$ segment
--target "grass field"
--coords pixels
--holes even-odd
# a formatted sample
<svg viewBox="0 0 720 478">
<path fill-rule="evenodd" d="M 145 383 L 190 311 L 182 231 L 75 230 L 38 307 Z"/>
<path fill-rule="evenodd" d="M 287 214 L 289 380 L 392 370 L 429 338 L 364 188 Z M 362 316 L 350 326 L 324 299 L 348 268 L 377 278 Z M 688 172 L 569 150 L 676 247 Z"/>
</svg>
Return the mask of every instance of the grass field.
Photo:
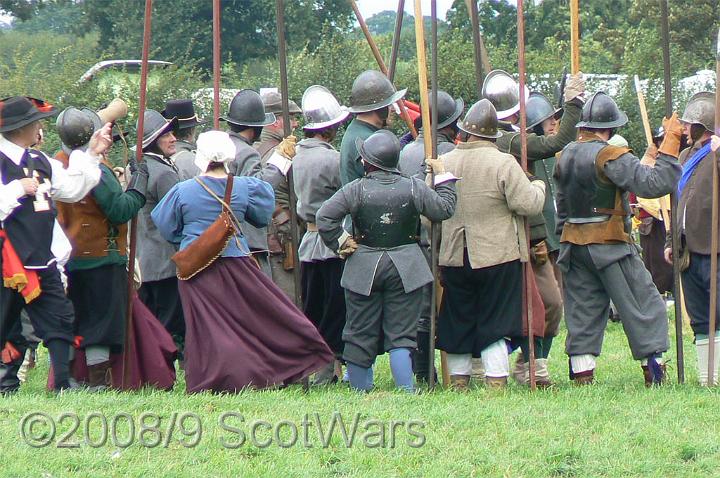
<svg viewBox="0 0 720 478">
<path fill-rule="evenodd" d="M 560 337 L 551 358 L 551 371 L 558 384 L 554 389 L 532 393 L 514 385 L 504 392 L 492 392 L 480 387 L 465 395 L 442 391 L 411 396 L 393 391 L 386 358 L 380 361 L 376 392 L 365 395 L 353 393 L 344 386 L 312 389 L 307 395 L 299 388 L 232 395 L 185 395 L 182 379 L 173 392 L 106 393 L 92 394 L 82 392 L 55 397 L 44 391 L 45 365 L 32 371 L 29 383 L 16 396 L 0 399 L 0 475 L 51 477 L 76 476 L 172 476 L 445 477 L 497 476 L 520 477 L 619 477 L 720 476 L 719 392 L 695 386 L 694 348 L 687 333 L 685 339 L 688 385 L 677 386 L 673 368 L 671 385 L 655 390 L 644 389 L 639 365 L 631 359 L 620 324 L 609 325 L 604 352 L 598 363 L 596 386 L 575 389 L 567 380 L 567 362 Z M 43 447 L 30 447 L 20 433 L 20 421 L 31 412 L 43 412 L 59 423 L 54 437 L 38 425 L 30 433 L 50 443 Z M 357 432 L 352 446 L 347 446 L 338 427 L 324 448 L 317 421 L 326 435 L 334 412 L 338 412 L 349 430 L 358 416 Z M 142 413 L 151 429 L 154 415 L 161 418 L 159 430 L 146 430 L 139 437 Z M 167 433 L 173 416 L 180 418 L 185 414 L 184 429 L 177 423 L 171 434 Z M 110 436 L 104 440 L 101 415 L 106 417 Z M 390 440 L 391 420 L 396 422 L 394 448 Z M 307 438 L 303 436 L 303 416 L 309 415 Z M 195 433 L 195 415 L 201 419 L 202 434 Z M 223 444 L 238 445 L 242 431 L 246 442 L 232 450 Z M 61 443 L 78 444 L 73 448 L 57 447 Z M 292 446 L 293 431 L 297 430 L 298 442 Z M 134 437 L 129 435 L 131 420 L 135 425 Z M 384 443 L 379 433 L 385 423 Z M 71 414 L 59 422 L 61 413 Z M 256 429 L 254 445 L 250 432 Z M 60 439 L 70 432 L 69 440 Z"/>
</svg>

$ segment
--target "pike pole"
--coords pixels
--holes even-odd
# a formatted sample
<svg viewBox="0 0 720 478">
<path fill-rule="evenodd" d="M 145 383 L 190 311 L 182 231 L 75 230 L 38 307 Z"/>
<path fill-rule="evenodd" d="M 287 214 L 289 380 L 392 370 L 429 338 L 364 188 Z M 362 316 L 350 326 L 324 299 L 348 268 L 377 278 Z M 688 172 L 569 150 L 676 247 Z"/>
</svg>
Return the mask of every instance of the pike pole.
<svg viewBox="0 0 720 478">
<path fill-rule="evenodd" d="M 482 90 L 482 86 L 484 79 L 484 73 L 488 73 L 490 70 L 483 71 L 481 40 L 479 28 L 479 20 L 477 2 L 476 0 L 465 0 L 466 6 L 468 9 L 471 22 L 473 41 L 474 60 L 476 83 L 476 90 L 479 94 Z"/>
<path fill-rule="evenodd" d="M 711 220 L 711 256 L 710 279 L 710 293 L 709 326 L 708 334 L 709 338 L 708 369 L 708 386 L 715 385 L 714 370 L 715 341 L 717 317 L 717 301 L 718 245 L 718 205 L 720 191 L 719 182 L 718 163 L 720 159 L 720 150 L 713 152 L 713 159 L 712 178 L 713 190 Z M 720 29 L 718 33 L 716 51 L 716 82 L 715 105 L 715 127 L 714 134 L 720 136 Z"/>
<path fill-rule="evenodd" d="M 423 130 L 427 133 L 423 135 L 425 156 L 429 158 L 436 158 L 436 149 L 433 144 L 433 134 L 426 134 L 432 129 L 430 115 L 430 107 L 428 93 L 427 62 L 426 57 L 422 8 L 420 0 L 414 0 L 415 26 L 415 35 L 418 66 L 418 76 Z M 434 339 L 438 285 L 435 279 L 437 270 L 435 251 L 435 239 L 436 223 L 431 223 L 430 239 L 431 255 L 431 268 L 433 272 L 433 289 L 431 297 L 430 324 L 430 336 L 428 384 L 431 389 L 435 386 L 435 374 Z M 431 184 L 434 184 L 434 173 L 430 169 Z M 436 109 L 433 108 L 433 115 L 437 114 Z M 431 0 L 434 5 L 435 0 Z"/>
<path fill-rule="evenodd" d="M 580 29 L 579 20 L 579 0 L 570 0 L 570 38 L 571 60 L 571 74 L 577 74 L 580 70 Z"/>
<path fill-rule="evenodd" d="M 683 384 L 685 380 L 684 369 L 683 326 L 683 295 L 678 264 L 680 240 L 676 217 L 677 196 L 673 191 L 670 196 L 670 221 L 664 225 L 671 234 L 671 245 L 673 261 L 673 285 L 675 320 L 676 346 L 677 373 L 678 383 Z M 660 0 L 661 14 L 661 27 L 663 50 L 664 82 L 665 116 L 669 118 L 673 115 L 670 54 L 668 0 Z"/>
<path fill-rule="evenodd" d="M 524 170 L 528 171 L 527 134 L 526 103 L 525 98 L 526 79 L 525 46 L 523 0 L 517 0 L 517 19 L 518 53 L 519 91 L 520 122 L 521 154 L 521 165 Z M 529 377 L 531 390 L 536 390 L 535 365 L 535 357 L 533 325 L 532 295 L 530 286 L 533 272 L 528 262 L 523 264 L 523 313 L 527 325 L 528 333 Z M 527 245 L 529 251 L 529 225 L 526 219 L 525 226 Z"/>
<path fill-rule="evenodd" d="M 214 129 L 219 130 L 220 93 L 221 63 L 221 9 L 220 0 L 213 0 L 213 125 Z"/>
<path fill-rule="evenodd" d="M 129 383 L 130 367 L 130 349 L 133 344 L 132 331 L 134 288 L 134 278 L 137 242 L 137 215 L 131 219 L 130 229 L 128 263 L 128 298 L 123 361 L 123 369 L 121 384 L 121 389 L 125 389 Z M 138 162 L 142 161 L 143 153 L 142 149 L 144 126 L 144 115 L 146 107 L 146 99 L 149 53 L 151 34 L 152 0 L 145 0 L 143 40 L 139 97 L 136 154 L 136 158 Z"/>
<path fill-rule="evenodd" d="M 350 0 L 350 3 L 363 33 L 370 47 L 374 57 L 382 73 L 388 76 L 388 70 L 376 44 L 373 39 L 361 13 L 358 8 L 355 0 Z M 407 125 L 414 139 L 417 137 L 417 132 L 404 104 L 402 101 L 398 101 L 397 104 L 400 110 L 400 115 Z"/>
<path fill-rule="evenodd" d="M 289 103 L 286 44 L 285 35 L 284 8 L 284 0 L 276 0 L 276 21 L 278 40 L 278 54 L 280 69 L 280 74 L 284 136 L 286 137 L 292 134 L 289 110 Z M 302 309 L 301 277 L 298 256 L 298 245 L 299 241 L 298 233 L 296 204 L 297 200 L 294 188 L 292 168 L 287 172 L 287 178 L 289 193 L 290 225 L 293 260 L 294 293 L 295 303 L 298 307 Z"/>
<path fill-rule="evenodd" d="M 394 33 L 392 47 L 387 76 L 391 83 L 394 83 L 394 78 L 399 51 L 400 43 L 400 37 L 402 29 L 402 24 L 404 17 L 404 10 L 405 0 L 399 0 L 396 16 Z"/>
</svg>

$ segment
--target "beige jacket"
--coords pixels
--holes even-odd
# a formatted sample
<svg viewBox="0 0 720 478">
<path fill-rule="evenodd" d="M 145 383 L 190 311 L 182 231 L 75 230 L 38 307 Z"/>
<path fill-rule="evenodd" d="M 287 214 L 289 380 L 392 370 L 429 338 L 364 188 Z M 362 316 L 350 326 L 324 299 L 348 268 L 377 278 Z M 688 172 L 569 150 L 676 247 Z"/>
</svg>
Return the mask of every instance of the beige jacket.
<svg viewBox="0 0 720 478">
<path fill-rule="evenodd" d="M 442 223 L 442 237 L 439 261 L 440 266 L 463 267 L 464 248 L 467 248 L 471 267 L 475 269 L 487 267 L 519 259 L 525 263 L 529 256 L 525 231 L 525 217 L 541 213 L 544 205 L 545 184 L 540 180 L 530 181 L 514 157 L 498 150 L 494 143 L 486 141 L 459 143 L 456 149 L 440 157 L 447 171 L 462 179 L 457 182 L 457 202 L 455 214 Z"/>
</svg>

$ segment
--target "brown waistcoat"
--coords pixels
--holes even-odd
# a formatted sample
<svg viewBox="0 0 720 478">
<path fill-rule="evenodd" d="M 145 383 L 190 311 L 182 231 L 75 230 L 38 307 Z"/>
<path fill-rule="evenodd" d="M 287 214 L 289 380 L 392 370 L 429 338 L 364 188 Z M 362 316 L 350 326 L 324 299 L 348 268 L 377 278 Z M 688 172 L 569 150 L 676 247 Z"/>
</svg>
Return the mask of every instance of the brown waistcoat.
<svg viewBox="0 0 720 478">
<path fill-rule="evenodd" d="M 92 192 L 76 203 L 68 203 L 56 202 L 58 213 L 57 220 L 67 236 L 72 246 L 71 258 L 91 258 L 107 256 L 109 251 L 116 250 L 122 255 L 126 255 L 127 247 L 127 224 L 116 226 L 111 225 L 101 208 L 93 197 Z M 69 159 L 67 154 L 60 152 L 54 156 L 67 167 Z"/>
</svg>

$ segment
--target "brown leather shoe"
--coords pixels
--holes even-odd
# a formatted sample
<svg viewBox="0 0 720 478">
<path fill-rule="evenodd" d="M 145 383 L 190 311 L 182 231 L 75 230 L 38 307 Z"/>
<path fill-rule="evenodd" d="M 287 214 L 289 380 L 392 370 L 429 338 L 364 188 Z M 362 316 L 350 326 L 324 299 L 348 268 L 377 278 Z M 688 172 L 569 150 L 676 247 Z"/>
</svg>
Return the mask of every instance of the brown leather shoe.
<svg viewBox="0 0 720 478">
<path fill-rule="evenodd" d="M 575 373 L 573 378 L 575 385 L 579 386 L 590 385 L 594 384 L 594 370 L 584 371 L 586 372 Z"/>
<path fill-rule="evenodd" d="M 112 382 L 111 361 L 106 361 L 95 365 L 88 366 L 88 386 L 94 390 L 101 390 L 112 386 Z"/>
<path fill-rule="evenodd" d="M 466 375 L 450 375 L 450 389 L 459 392 L 466 392 L 468 391 L 470 376 Z"/>
<path fill-rule="evenodd" d="M 491 389 L 498 390 L 504 389 L 507 385 L 507 377 L 488 377 L 486 376 L 485 380 L 487 388 Z"/>
<path fill-rule="evenodd" d="M 644 383 L 646 388 L 650 388 L 654 385 L 662 385 L 666 382 L 667 376 L 667 367 L 666 363 L 661 363 L 663 364 L 659 364 L 660 370 L 660 376 L 658 379 L 656 376 L 656 381 L 653 381 L 653 375 L 649 367 L 646 365 L 641 366 L 643 371 L 644 379 Z"/>
</svg>

